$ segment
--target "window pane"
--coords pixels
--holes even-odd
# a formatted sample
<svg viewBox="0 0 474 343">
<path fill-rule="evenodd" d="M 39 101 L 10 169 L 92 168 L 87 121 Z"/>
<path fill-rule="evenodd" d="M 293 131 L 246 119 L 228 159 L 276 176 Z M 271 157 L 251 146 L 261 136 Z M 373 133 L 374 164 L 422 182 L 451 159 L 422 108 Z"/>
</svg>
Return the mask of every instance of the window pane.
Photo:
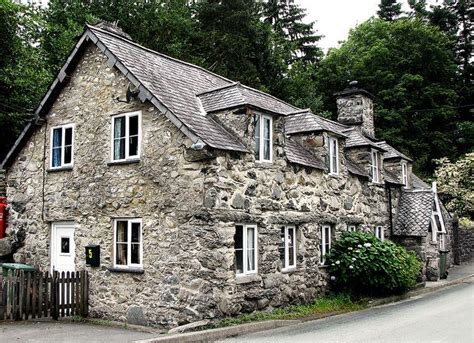
<svg viewBox="0 0 474 343">
<path fill-rule="evenodd" d="M 59 148 L 53 148 L 52 153 L 52 167 L 57 167 L 61 166 L 61 147 L 57 147 Z"/>
<path fill-rule="evenodd" d="M 116 264 L 119 265 L 126 265 L 128 264 L 127 259 L 127 244 L 116 243 Z"/>
<path fill-rule="evenodd" d="M 72 146 L 67 146 L 65 147 L 64 160 L 64 164 L 68 164 L 72 162 Z"/>
<path fill-rule="evenodd" d="M 125 158 L 125 138 L 120 138 L 122 139 L 115 139 L 114 142 L 114 160 L 123 159 Z"/>
<path fill-rule="evenodd" d="M 61 240 L 61 253 L 70 253 L 70 241 L 69 237 L 62 237 Z"/>
<path fill-rule="evenodd" d="M 138 136 L 134 136 L 129 138 L 129 156 L 134 156 L 138 155 Z"/>
<path fill-rule="evenodd" d="M 140 264 L 140 244 L 136 243 L 131 245 L 131 263 L 134 264 Z"/>
<path fill-rule="evenodd" d="M 270 140 L 265 139 L 264 142 L 264 160 L 270 160 L 270 144 L 271 144 Z"/>
<path fill-rule="evenodd" d="M 271 124 L 271 120 L 267 118 L 264 118 L 264 138 L 268 140 L 270 140 Z"/>
<path fill-rule="evenodd" d="M 52 144 L 53 148 L 56 147 L 60 147 L 62 144 L 62 128 L 57 128 L 53 130 L 53 140 Z"/>
<path fill-rule="evenodd" d="M 295 264 L 294 256 L 295 250 L 294 233 L 294 229 L 292 228 L 288 228 L 288 252 L 289 266 L 294 266 Z"/>
<path fill-rule="evenodd" d="M 127 221 L 117 221 L 116 225 L 117 233 L 116 231 L 116 236 L 117 242 L 127 242 L 128 240 L 128 236 Z"/>
<path fill-rule="evenodd" d="M 73 129 L 70 127 L 65 129 L 65 145 L 72 145 L 72 137 Z"/>
<path fill-rule="evenodd" d="M 114 138 L 118 138 L 125 137 L 126 122 L 126 118 L 124 117 L 117 117 L 119 118 L 114 118 Z"/>
<path fill-rule="evenodd" d="M 241 249 L 239 250 L 235 250 L 235 256 L 236 272 L 239 273 L 243 273 L 243 250 Z"/>
<path fill-rule="evenodd" d="M 280 259 L 283 267 L 287 267 L 285 265 L 285 228 L 283 227 L 281 227 L 280 239 L 279 246 Z"/>
<path fill-rule="evenodd" d="M 255 143 L 255 157 L 258 161 L 260 158 L 260 117 L 258 114 L 256 117 L 255 129 L 254 133 Z"/>
<path fill-rule="evenodd" d="M 131 226 L 131 242 L 140 242 L 140 223 L 132 223 Z"/>
<path fill-rule="evenodd" d="M 255 228 L 249 227 L 251 228 L 247 228 L 247 270 L 250 271 L 254 271 L 255 269 L 255 235 Z"/>
<path fill-rule="evenodd" d="M 138 115 L 133 116 L 129 117 L 129 134 L 130 136 L 134 135 L 138 135 Z"/>
<path fill-rule="evenodd" d="M 236 226 L 236 229 L 234 237 L 234 248 L 237 249 L 242 249 L 243 247 L 243 227 L 241 226 Z"/>
</svg>

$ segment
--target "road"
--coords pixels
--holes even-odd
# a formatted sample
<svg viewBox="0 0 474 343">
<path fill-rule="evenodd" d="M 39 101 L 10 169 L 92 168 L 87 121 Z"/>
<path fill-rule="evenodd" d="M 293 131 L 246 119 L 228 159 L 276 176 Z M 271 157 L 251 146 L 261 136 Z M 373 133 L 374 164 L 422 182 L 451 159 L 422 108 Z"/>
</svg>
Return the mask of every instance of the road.
<svg viewBox="0 0 474 343">
<path fill-rule="evenodd" d="M 462 284 L 441 290 L 424 296 L 393 304 L 328 318 L 237 337 L 224 341 L 228 342 L 290 342 L 294 343 L 307 342 L 347 342 L 360 343 L 413 342 L 437 342 L 470 343 L 474 342 L 474 279 L 472 278 Z"/>
</svg>

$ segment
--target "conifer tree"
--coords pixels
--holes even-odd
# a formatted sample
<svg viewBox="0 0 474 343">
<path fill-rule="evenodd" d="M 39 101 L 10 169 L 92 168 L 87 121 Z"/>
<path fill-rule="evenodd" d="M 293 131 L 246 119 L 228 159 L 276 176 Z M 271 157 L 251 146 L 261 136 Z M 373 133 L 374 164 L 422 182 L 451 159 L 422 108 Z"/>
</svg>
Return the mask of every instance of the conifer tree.
<svg viewBox="0 0 474 343">
<path fill-rule="evenodd" d="M 401 4 L 396 0 L 381 0 L 377 14 L 380 18 L 384 20 L 389 21 L 395 20 L 398 16 L 400 16 L 402 12 L 401 9 Z"/>
</svg>

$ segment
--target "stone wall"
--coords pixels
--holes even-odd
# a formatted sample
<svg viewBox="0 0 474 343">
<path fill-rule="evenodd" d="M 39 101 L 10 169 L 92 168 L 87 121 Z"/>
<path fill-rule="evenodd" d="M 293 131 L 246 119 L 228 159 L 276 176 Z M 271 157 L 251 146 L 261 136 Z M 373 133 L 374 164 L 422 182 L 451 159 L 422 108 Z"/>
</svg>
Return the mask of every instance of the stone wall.
<svg viewBox="0 0 474 343">
<path fill-rule="evenodd" d="M 340 123 L 353 126 L 359 126 L 364 134 L 371 137 L 375 137 L 375 131 L 373 113 L 373 100 L 363 94 L 349 94 L 351 95 L 340 96 L 337 98 L 338 120 Z"/>
<path fill-rule="evenodd" d="M 474 256 L 474 226 L 466 227 L 460 226 L 458 231 L 459 239 L 459 254 L 460 262 L 465 262 L 471 260 Z"/>
<path fill-rule="evenodd" d="M 319 265 L 320 228 L 322 224 L 333 224 L 335 238 L 355 222 L 361 230 L 373 231 L 376 225 L 384 226 L 386 238 L 390 237 L 387 194 L 384 184 L 373 184 L 349 174 L 345 166 L 344 143 L 340 144 L 341 167 L 339 176 L 331 176 L 322 171 L 289 164 L 284 157 L 283 118 L 274 118 L 273 164 L 256 163 L 253 153 L 239 154 L 221 151 L 210 151 L 207 159 L 197 162 L 188 154 L 191 143 L 182 133 L 150 104 L 133 101 L 128 103 L 115 100 L 124 99 L 128 83 L 125 77 L 106 64 L 106 58 L 94 47 L 90 47 L 50 111 L 45 122 L 36 131 L 7 172 L 7 193 L 11 203 L 12 225 L 10 235 L 23 245 L 15 255 L 16 261 L 30 263 L 42 270 L 50 270 L 51 222 L 73 220 L 75 224 L 76 270 L 87 269 L 90 273 L 90 306 L 92 315 L 133 323 L 170 327 L 206 318 L 210 319 L 250 311 L 309 301 L 326 290 L 325 268 Z M 113 218 L 140 217 L 143 222 L 143 274 L 119 273 L 112 270 L 113 234 Z M 110 164 L 110 150 L 111 114 L 142 110 L 142 150 L 140 162 L 131 164 Z M 258 224 L 258 275 L 241 278 L 235 277 L 234 236 L 236 223 Z M 48 171 L 51 126 L 75 123 L 74 166 L 71 170 Z M 295 224 L 297 229 L 297 269 L 290 272 L 283 272 L 279 256 L 280 224 Z M 243 114 L 219 113 L 215 117 L 239 136 L 250 149 L 253 145 L 253 112 Z M 85 265 L 84 247 L 91 244 L 101 244 L 101 268 L 91 268 Z"/>
</svg>

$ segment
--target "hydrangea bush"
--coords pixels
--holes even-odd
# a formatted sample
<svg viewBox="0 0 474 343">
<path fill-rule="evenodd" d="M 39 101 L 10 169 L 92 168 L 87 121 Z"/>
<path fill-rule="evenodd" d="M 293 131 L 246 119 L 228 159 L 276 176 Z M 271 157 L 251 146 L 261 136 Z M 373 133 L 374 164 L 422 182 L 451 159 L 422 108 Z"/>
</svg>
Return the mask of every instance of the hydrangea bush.
<svg viewBox="0 0 474 343">
<path fill-rule="evenodd" d="M 421 269 L 421 264 L 414 253 L 390 241 L 381 241 L 371 233 L 357 232 L 345 232 L 334 244 L 327 258 L 327 262 L 332 286 L 338 291 L 348 292 L 360 295 L 378 295 L 399 294 L 405 292 L 414 286 Z"/>
</svg>

